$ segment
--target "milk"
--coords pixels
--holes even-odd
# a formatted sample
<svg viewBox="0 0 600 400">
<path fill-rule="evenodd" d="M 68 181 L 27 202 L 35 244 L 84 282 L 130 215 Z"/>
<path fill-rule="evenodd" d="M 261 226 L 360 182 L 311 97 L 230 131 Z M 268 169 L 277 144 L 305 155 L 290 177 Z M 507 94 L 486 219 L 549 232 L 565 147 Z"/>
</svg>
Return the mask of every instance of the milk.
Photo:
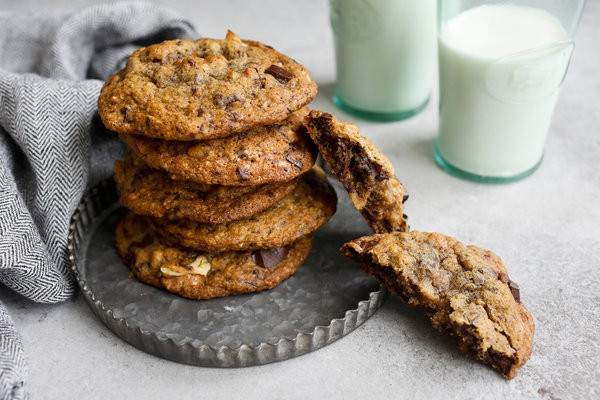
<svg viewBox="0 0 600 400">
<path fill-rule="evenodd" d="M 512 177 L 536 168 L 542 157 L 545 140 L 562 81 L 567 69 L 572 49 L 572 44 L 558 19 L 543 10 L 512 5 L 486 5 L 470 9 L 449 20 L 441 26 L 438 40 L 440 71 L 440 129 L 435 149 L 447 164 L 472 174 L 493 177 Z"/>
<path fill-rule="evenodd" d="M 414 109 L 424 105 L 430 96 L 432 79 L 435 69 L 436 33 L 436 14 L 437 4 L 435 0 L 331 0 L 331 21 L 334 33 L 336 55 L 337 77 L 335 93 L 344 104 L 355 109 L 377 113 L 395 113 Z"/>
</svg>

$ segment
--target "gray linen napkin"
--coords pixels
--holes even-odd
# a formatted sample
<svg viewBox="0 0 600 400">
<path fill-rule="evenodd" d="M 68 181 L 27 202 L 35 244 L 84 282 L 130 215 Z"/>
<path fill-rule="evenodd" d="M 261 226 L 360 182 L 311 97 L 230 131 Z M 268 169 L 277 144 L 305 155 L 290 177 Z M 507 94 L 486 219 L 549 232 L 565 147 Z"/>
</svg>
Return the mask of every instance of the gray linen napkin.
<svg viewBox="0 0 600 400">
<path fill-rule="evenodd" d="M 74 280 L 67 266 L 67 238 L 70 219 L 85 189 L 111 174 L 113 160 L 121 155 L 122 148 L 115 135 L 106 131 L 97 118 L 97 99 L 102 83 L 122 66 L 127 56 L 138 47 L 174 38 L 191 38 L 196 36 L 194 28 L 180 16 L 169 9 L 143 2 L 122 2 L 96 6 L 73 12 L 34 12 L 26 14 L 0 13 L 0 283 L 0 294 L 7 287 L 34 301 L 53 304 L 67 299 L 75 292 Z M 4 306 L 0 301 L 0 399 L 27 399 L 26 380 L 26 361 L 21 340 Z"/>
</svg>

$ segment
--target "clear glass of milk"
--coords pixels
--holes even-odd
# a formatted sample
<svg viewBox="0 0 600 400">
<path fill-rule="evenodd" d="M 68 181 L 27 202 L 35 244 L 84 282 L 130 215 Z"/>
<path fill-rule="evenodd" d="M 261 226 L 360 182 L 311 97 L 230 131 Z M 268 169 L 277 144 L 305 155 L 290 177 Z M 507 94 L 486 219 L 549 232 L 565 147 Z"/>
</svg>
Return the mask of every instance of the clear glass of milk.
<svg viewBox="0 0 600 400">
<path fill-rule="evenodd" d="M 368 119 L 387 121 L 405 119 L 419 112 L 427 105 L 430 95 L 435 67 L 437 7 L 436 0 L 330 0 L 331 12 L 331 23 L 334 33 L 337 73 L 337 79 L 333 96 L 333 102 L 346 112 Z"/>
<path fill-rule="evenodd" d="M 549 128 L 560 87 L 566 73 L 574 45 L 574 37 L 586 0 L 520 0 L 516 1 L 439 0 L 438 48 L 440 87 L 440 118 L 439 133 L 434 148 L 435 159 L 444 170 L 459 177 L 484 182 L 503 182 L 516 180 L 528 176 L 536 170 L 543 157 L 545 139 Z"/>
</svg>

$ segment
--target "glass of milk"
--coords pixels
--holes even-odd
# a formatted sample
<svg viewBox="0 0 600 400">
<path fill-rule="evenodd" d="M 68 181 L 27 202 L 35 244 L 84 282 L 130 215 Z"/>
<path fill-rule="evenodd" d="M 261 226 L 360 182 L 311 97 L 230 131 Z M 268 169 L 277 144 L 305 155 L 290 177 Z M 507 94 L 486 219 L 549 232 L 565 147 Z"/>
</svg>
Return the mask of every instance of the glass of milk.
<svg viewBox="0 0 600 400">
<path fill-rule="evenodd" d="M 485 182 L 504 182 L 520 179 L 533 173 L 541 163 L 546 135 L 549 128 L 561 84 L 566 73 L 574 45 L 574 37 L 586 0 L 521 0 L 517 1 L 439 0 L 438 48 L 440 87 L 440 118 L 439 133 L 434 148 L 435 161 L 446 171 L 462 178 Z"/>
<path fill-rule="evenodd" d="M 330 0 L 331 12 L 331 23 L 334 33 L 337 73 L 337 79 L 333 95 L 333 102 L 345 111 L 364 118 L 383 121 L 393 121 L 407 118 L 419 112 L 428 104 L 435 69 L 437 0 Z"/>
</svg>

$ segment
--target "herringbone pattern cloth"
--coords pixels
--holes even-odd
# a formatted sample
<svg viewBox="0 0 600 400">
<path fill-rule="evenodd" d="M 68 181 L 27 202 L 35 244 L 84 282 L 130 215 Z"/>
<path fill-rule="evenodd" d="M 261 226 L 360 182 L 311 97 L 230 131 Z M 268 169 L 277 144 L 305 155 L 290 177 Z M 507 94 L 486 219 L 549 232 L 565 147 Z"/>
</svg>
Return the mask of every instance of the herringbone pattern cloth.
<svg viewBox="0 0 600 400">
<path fill-rule="evenodd" d="M 67 266 L 67 237 L 70 218 L 86 188 L 112 173 L 112 163 L 121 150 L 114 134 L 104 131 L 97 117 L 97 98 L 103 82 L 124 64 L 126 57 L 138 47 L 168 39 L 196 36 L 193 27 L 176 13 L 156 5 L 138 2 L 124 2 L 92 7 L 77 11 L 56 13 L 35 11 L 26 15 L 0 13 L 0 283 L 37 302 L 53 303 L 65 300 L 74 293 L 74 281 Z M 26 383 L 26 364 L 23 347 L 12 320 L 0 301 L 0 399 L 22 399 L 27 397 Z"/>
</svg>

